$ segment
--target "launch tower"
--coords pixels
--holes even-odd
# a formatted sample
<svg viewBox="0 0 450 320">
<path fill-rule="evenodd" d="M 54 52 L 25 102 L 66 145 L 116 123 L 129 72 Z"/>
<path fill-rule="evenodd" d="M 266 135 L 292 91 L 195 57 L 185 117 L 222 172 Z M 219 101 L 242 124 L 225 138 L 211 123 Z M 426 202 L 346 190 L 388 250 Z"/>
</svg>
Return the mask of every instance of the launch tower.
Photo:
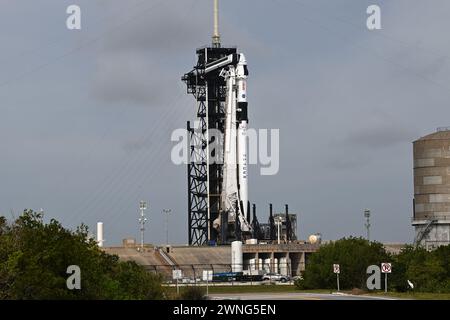
<svg viewBox="0 0 450 320">
<path fill-rule="evenodd" d="M 197 62 L 193 69 L 182 77 L 187 86 L 187 93 L 195 96 L 197 107 L 196 119 L 193 126 L 188 120 L 187 127 L 190 143 L 187 169 L 188 195 L 188 237 L 189 245 L 224 244 L 236 240 L 251 237 L 252 229 L 250 222 L 250 204 L 248 200 L 247 179 L 247 108 L 246 79 L 248 74 L 246 61 L 244 55 L 239 53 L 235 47 L 221 47 L 218 25 L 218 0 L 214 0 L 214 29 L 211 46 L 196 49 Z M 210 147 L 214 144 L 215 148 Z"/>
</svg>

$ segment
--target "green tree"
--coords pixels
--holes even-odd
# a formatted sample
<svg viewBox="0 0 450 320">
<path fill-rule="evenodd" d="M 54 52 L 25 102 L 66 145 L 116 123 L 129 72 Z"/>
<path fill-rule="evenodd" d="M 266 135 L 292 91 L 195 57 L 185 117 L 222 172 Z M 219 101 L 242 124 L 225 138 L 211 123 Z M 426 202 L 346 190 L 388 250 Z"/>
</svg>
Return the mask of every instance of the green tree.
<svg viewBox="0 0 450 320">
<path fill-rule="evenodd" d="M 450 292 L 450 245 L 446 245 L 448 246 L 441 246 L 431 253 L 438 260 L 441 267 L 441 272 L 439 276 L 441 280 L 439 285 L 437 289 L 440 292 Z"/>
<path fill-rule="evenodd" d="M 342 289 L 365 288 L 367 277 L 366 271 L 368 266 L 373 264 L 378 265 L 389 260 L 389 256 L 386 252 L 382 244 L 377 242 L 368 242 L 366 239 L 349 237 L 321 246 L 317 252 L 313 253 L 307 262 L 303 280 L 298 280 L 296 284 L 300 289 L 309 289 L 324 288 L 335 289 L 337 285 L 336 282 L 336 274 L 333 273 L 333 264 L 340 264 L 340 286 Z"/>
<path fill-rule="evenodd" d="M 394 265 L 390 283 L 392 288 L 397 291 L 401 291 L 412 290 L 408 287 L 407 280 L 411 281 L 414 285 L 414 290 L 424 292 L 450 292 L 450 246 L 442 246 L 433 251 L 429 252 L 422 248 L 416 248 L 412 246 L 407 246 L 398 255 L 394 257 Z"/>
<path fill-rule="evenodd" d="M 42 214 L 26 210 L 16 221 L 9 225 L 4 217 L 0 217 L 0 299 L 162 299 L 164 294 L 159 277 L 147 272 L 140 266 L 133 262 L 120 262 L 117 256 L 107 254 L 100 250 L 94 240 L 88 238 L 88 228 L 83 224 L 74 231 L 66 230 L 57 220 L 51 220 L 48 224 L 44 223 Z M 81 270 L 81 290 L 68 290 L 66 284 L 66 280 L 69 276 L 66 272 L 68 265 L 78 265 Z"/>
</svg>

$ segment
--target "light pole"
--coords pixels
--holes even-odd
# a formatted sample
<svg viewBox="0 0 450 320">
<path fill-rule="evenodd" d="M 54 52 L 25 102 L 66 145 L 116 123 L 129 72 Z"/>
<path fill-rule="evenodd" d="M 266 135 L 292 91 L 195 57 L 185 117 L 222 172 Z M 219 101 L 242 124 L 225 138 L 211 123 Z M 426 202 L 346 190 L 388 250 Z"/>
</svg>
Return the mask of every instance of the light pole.
<svg viewBox="0 0 450 320">
<path fill-rule="evenodd" d="M 141 249 L 143 252 L 144 246 L 144 239 L 145 223 L 147 220 L 147 219 L 144 212 L 147 208 L 147 202 L 145 201 L 140 201 L 140 207 L 139 205 L 140 211 L 140 216 L 139 221 L 140 225 L 141 241 Z"/>
<path fill-rule="evenodd" d="M 170 212 L 171 214 L 171 209 L 163 209 L 163 212 L 166 216 L 166 243 L 168 246 L 169 242 L 169 222 L 168 224 L 169 217 Z"/>
<path fill-rule="evenodd" d="M 370 241 L 370 217 L 371 211 L 369 209 L 365 209 L 364 212 L 364 216 L 366 219 L 365 228 L 366 226 L 367 232 L 367 240 Z"/>
</svg>

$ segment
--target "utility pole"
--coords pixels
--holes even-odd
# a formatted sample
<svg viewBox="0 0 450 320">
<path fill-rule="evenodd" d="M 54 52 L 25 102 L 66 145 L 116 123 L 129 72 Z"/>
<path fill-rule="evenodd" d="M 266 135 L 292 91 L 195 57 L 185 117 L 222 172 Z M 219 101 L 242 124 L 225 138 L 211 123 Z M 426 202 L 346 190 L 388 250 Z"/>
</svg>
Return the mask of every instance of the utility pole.
<svg viewBox="0 0 450 320">
<path fill-rule="evenodd" d="M 367 240 L 370 241 L 370 228 L 371 224 L 370 223 L 370 217 L 371 211 L 369 209 L 365 209 L 364 212 L 364 216 L 366 219 L 365 228 L 366 226 L 367 232 Z"/>
<path fill-rule="evenodd" d="M 144 245 L 144 239 L 145 223 L 147 220 L 147 219 L 144 212 L 147 208 L 147 202 L 145 201 L 140 201 L 140 216 L 139 221 L 140 225 L 141 241 L 141 250 L 143 253 Z"/>
<path fill-rule="evenodd" d="M 171 209 L 163 209 L 163 212 L 166 216 L 166 243 L 168 246 L 169 242 L 169 214 L 171 213 Z"/>
</svg>

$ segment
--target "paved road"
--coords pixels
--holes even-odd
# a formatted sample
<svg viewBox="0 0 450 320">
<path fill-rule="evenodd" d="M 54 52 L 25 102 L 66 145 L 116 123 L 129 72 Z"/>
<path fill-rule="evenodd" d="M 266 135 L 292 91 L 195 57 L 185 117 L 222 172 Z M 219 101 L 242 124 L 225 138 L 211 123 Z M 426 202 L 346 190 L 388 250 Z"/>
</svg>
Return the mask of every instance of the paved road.
<svg viewBox="0 0 450 320">
<path fill-rule="evenodd" d="M 387 297 L 364 296 L 360 295 L 334 294 L 305 293 L 245 293 L 239 294 L 210 294 L 211 299 L 224 300 L 290 300 L 396 300 L 395 298 Z"/>
</svg>

